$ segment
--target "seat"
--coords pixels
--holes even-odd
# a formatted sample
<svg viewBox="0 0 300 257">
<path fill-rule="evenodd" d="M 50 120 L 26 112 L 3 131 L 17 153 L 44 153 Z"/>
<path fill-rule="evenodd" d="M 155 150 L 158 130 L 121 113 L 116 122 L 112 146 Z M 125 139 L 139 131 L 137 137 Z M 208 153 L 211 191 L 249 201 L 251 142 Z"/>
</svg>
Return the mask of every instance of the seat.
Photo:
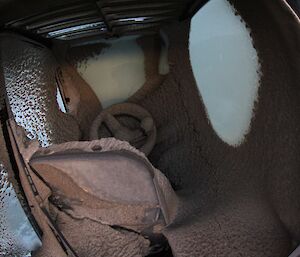
<svg viewBox="0 0 300 257">
<path fill-rule="evenodd" d="M 80 219 L 86 219 L 126 231 L 133 231 L 148 239 L 152 246 L 148 249 L 149 253 L 164 249 L 166 241 L 162 235 L 162 231 L 170 222 L 177 207 L 177 197 L 166 177 L 158 170 L 153 167 L 142 152 L 129 145 L 129 143 L 112 138 L 104 138 L 88 142 L 73 142 L 50 146 L 46 149 L 41 149 L 34 154 L 29 163 L 34 172 L 52 189 L 51 200 L 60 210 L 73 218 L 72 222 L 76 223 Z M 81 256 L 95 256 L 83 251 L 85 242 L 80 243 L 71 241 L 70 242 Z M 82 228 L 81 234 L 88 237 L 90 232 Z M 62 231 L 67 234 L 71 231 Z"/>
</svg>

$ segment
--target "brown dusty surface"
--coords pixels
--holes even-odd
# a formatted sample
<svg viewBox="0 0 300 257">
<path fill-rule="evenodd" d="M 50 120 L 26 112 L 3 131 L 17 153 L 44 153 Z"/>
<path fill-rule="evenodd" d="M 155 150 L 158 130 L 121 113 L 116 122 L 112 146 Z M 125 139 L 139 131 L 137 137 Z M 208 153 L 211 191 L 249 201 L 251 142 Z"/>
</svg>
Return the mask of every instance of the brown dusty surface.
<svg viewBox="0 0 300 257">
<path fill-rule="evenodd" d="M 299 49 L 300 31 L 295 19 L 289 14 L 281 1 L 234 1 L 234 5 L 250 27 L 252 36 L 259 55 L 263 74 L 251 130 L 242 145 L 236 148 L 230 147 L 221 141 L 211 127 L 205 113 L 205 109 L 197 91 L 189 60 L 188 47 L 188 36 L 189 24 L 182 25 L 176 24 L 166 29 L 170 40 L 169 61 L 172 65 L 170 73 L 161 87 L 138 102 L 152 113 L 158 129 L 158 142 L 150 157 L 151 162 L 168 177 L 182 199 L 182 206 L 174 223 L 166 229 L 165 233 L 176 256 L 287 256 L 292 250 L 292 241 L 300 241 L 300 213 L 299 134 L 300 127 L 299 108 L 300 91 L 298 85 L 300 80 Z"/>
<path fill-rule="evenodd" d="M 63 182 L 64 187 L 59 187 L 61 191 L 59 196 L 55 190 L 55 186 L 53 192 L 56 197 L 60 198 L 59 210 L 50 203 L 50 210 L 54 215 L 56 223 L 76 252 L 81 256 L 143 256 L 147 255 L 149 248 L 149 240 L 145 239 L 140 233 L 144 229 L 152 226 L 155 231 L 161 229 L 161 225 L 157 222 L 151 224 L 149 219 L 145 216 L 149 208 L 156 208 L 158 205 L 152 206 L 149 203 L 129 204 L 113 202 L 107 202 L 88 195 L 88 191 L 85 186 L 85 193 L 82 190 L 74 191 L 78 186 L 69 183 L 67 176 Z M 102 152 L 121 151 L 129 151 L 147 161 L 144 155 L 132 147 L 127 142 L 123 142 L 113 139 L 104 139 L 90 142 L 72 142 L 58 145 L 54 145 L 46 149 L 41 149 L 34 155 L 33 161 L 40 156 L 47 156 L 51 157 L 54 154 L 73 152 L 92 153 L 97 149 Z M 176 201 L 175 197 L 166 178 L 153 168 L 159 185 L 163 185 L 165 197 L 171 201 Z M 33 163 L 33 167 L 37 168 L 43 178 L 50 184 L 54 181 L 63 179 L 58 176 L 51 178 L 51 174 L 43 175 L 44 166 Z M 46 171 L 53 173 L 54 169 L 50 170 L 46 167 Z M 118 225 L 120 229 L 113 227 Z M 84 241 L 79 239 L 84 237 Z"/>
<path fill-rule="evenodd" d="M 59 227 L 64 233 L 65 236 L 77 251 L 79 257 L 86 257 L 141 257 L 147 255 L 149 244 L 148 240 L 136 233 L 126 231 L 118 230 L 106 225 L 86 219 L 75 220 L 63 212 L 58 212 L 56 222 Z"/>
<path fill-rule="evenodd" d="M 89 130 L 98 112 L 102 111 L 102 107 L 97 97 L 88 84 L 82 79 L 74 68 L 64 62 L 61 66 L 61 72 L 63 87 L 64 94 L 66 99 L 69 99 L 67 106 L 69 113 L 75 117 L 77 121 L 82 132 L 81 140 L 87 140 L 89 135 Z"/>
<path fill-rule="evenodd" d="M 299 171 L 300 115 L 300 90 L 298 86 L 300 79 L 300 55 L 299 50 L 300 34 L 299 25 L 286 9 L 282 2 L 278 0 L 271 1 L 265 0 L 242 1 L 232 0 L 234 5 L 252 30 L 252 37 L 261 62 L 262 75 L 258 101 L 250 130 L 245 142 L 238 147 L 230 147 L 219 139 L 209 123 L 193 77 L 188 54 L 188 38 L 189 24 L 175 24 L 165 29 L 170 39 L 169 61 L 172 66 L 169 74 L 161 86 L 143 94 L 141 98 L 131 99 L 147 109 L 154 117 L 158 131 L 158 143 L 149 157 L 155 167 L 162 171 L 170 180 L 181 199 L 181 205 L 174 221 L 164 232 L 173 250 L 175 256 L 256 256 L 286 257 L 292 250 L 292 241 L 300 242 L 300 175 Z M 120 256 L 141 256 L 141 245 L 145 245 L 144 241 L 136 238 L 131 241 L 134 235 L 129 236 L 131 243 L 117 244 L 120 235 L 115 231 L 107 231 L 100 224 L 86 223 L 84 219 L 77 223 L 72 223 L 64 213 L 60 213 L 61 228 L 65 227 L 71 241 L 82 246 L 80 256 L 88 256 L 91 249 L 97 249 L 89 256 L 98 256 L 102 253 L 106 256 L 118 256 L 108 251 L 119 249 Z M 109 246 L 96 247 L 91 238 L 99 238 L 99 243 L 104 237 Z M 79 232 L 83 226 L 92 231 L 84 241 Z M 105 237 L 114 232 L 113 239 Z"/>
<path fill-rule="evenodd" d="M 251 130 L 243 144 L 236 148 L 231 147 L 221 141 L 209 124 L 201 98 L 197 90 L 190 65 L 188 51 L 188 38 L 189 24 L 182 25 L 176 24 L 165 29 L 170 39 L 169 60 L 172 70 L 160 87 L 143 88 L 138 97 L 133 96 L 130 101 L 137 102 L 149 110 L 155 119 L 158 130 L 158 142 L 150 157 L 151 162 L 168 177 L 181 199 L 181 204 L 174 223 L 167 228 L 165 232 L 175 256 L 260 256 L 285 257 L 293 249 L 292 240 L 299 241 L 299 212 L 300 208 L 299 195 L 299 148 L 299 106 L 300 92 L 296 85 L 299 80 L 298 66 L 289 65 L 297 62 L 297 42 L 299 42 L 299 31 L 293 19 L 285 10 L 279 0 L 269 5 L 266 1 L 257 1 L 244 3 L 236 1 L 235 6 L 252 30 L 252 36 L 259 55 L 263 74 Z M 291 30 L 280 28 L 278 20 L 285 20 Z M 278 21 L 269 13 L 276 13 Z"/>
</svg>

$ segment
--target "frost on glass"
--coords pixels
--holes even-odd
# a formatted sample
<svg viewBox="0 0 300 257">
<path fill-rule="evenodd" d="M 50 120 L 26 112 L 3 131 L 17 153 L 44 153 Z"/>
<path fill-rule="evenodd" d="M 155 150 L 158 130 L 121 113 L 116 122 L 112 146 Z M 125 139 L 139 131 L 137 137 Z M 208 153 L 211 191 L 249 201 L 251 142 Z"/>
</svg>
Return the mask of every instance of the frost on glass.
<svg viewBox="0 0 300 257">
<path fill-rule="evenodd" d="M 190 56 L 193 71 L 196 82 L 206 108 L 208 116 L 213 127 L 220 138 L 231 145 L 239 145 L 243 140 L 249 130 L 255 101 L 257 97 L 260 75 L 260 68 L 257 53 L 253 46 L 249 31 L 240 16 L 236 15 L 234 10 L 227 0 L 210 0 L 193 18 L 191 24 L 190 40 L 189 44 Z"/>
<path fill-rule="evenodd" d="M 55 78 L 57 68 L 57 63 L 49 50 L 38 44 L 21 37 L 7 34 L 3 34 L 0 39 L 1 45 L 1 61 L 3 72 L 4 82 L 10 111 L 13 115 L 15 120 L 18 125 L 23 127 L 29 139 L 37 139 L 43 147 L 49 146 L 53 143 L 59 143 L 69 141 L 78 140 L 79 131 L 76 131 L 77 125 L 74 120 L 69 115 L 65 114 L 59 109 L 59 105 L 57 97 L 57 86 Z"/>
<path fill-rule="evenodd" d="M 41 241 L 32 227 L 27 217 L 24 212 L 13 188 L 11 184 L 8 180 L 7 172 L 2 164 L 0 164 L 0 257 L 18 257 L 31 256 L 31 252 L 37 249 L 41 246 Z"/>
</svg>

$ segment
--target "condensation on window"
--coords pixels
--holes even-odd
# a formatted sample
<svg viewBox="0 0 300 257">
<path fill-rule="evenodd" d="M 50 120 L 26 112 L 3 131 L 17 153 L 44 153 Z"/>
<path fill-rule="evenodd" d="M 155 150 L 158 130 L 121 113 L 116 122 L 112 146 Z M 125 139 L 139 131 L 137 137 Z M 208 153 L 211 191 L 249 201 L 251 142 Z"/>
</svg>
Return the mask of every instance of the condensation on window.
<svg viewBox="0 0 300 257">
<path fill-rule="evenodd" d="M 41 241 L 37 234 L 31 225 L 19 201 L 11 183 L 9 182 L 8 178 L 8 174 L 4 166 L 0 163 L 0 257 L 20 257 L 31 256 L 31 252 L 37 250 L 41 245 Z"/>
</svg>

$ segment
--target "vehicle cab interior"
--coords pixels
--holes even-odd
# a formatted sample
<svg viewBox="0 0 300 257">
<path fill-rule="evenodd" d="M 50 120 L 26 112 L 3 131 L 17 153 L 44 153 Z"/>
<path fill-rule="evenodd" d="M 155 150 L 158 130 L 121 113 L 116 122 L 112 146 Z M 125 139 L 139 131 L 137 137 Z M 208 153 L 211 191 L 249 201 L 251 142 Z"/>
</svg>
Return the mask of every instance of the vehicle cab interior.
<svg viewBox="0 0 300 257">
<path fill-rule="evenodd" d="M 300 12 L 299 0 L 138 0 L 38 1 L 0 0 L 0 257 L 218 257 L 295 257 L 300 255 Z"/>
</svg>

